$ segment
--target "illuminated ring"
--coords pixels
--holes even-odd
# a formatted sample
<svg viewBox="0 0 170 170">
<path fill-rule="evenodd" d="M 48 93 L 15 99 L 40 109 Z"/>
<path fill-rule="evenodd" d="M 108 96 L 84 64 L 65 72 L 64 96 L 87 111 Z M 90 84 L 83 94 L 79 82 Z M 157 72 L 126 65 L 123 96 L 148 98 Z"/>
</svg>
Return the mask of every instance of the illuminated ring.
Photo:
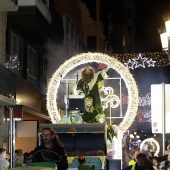
<svg viewBox="0 0 170 170">
<path fill-rule="evenodd" d="M 60 83 L 61 78 L 63 77 L 70 71 L 76 67 L 82 64 L 90 63 L 94 62 L 99 63 L 103 63 L 107 65 L 111 68 L 117 71 L 123 79 L 125 83 L 126 87 L 128 91 L 128 104 L 127 111 L 123 120 L 120 124 L 119 126 L 123 133 L 130 127 L 134 120 L 137 112 L 139 100 L 138 97 L 138 89 L 135 81 L 133 77 L 129 71 L 127 67 L 126 68 L 123 64 L 113 57 L 106 55 L 108 54 L 96 53 L 83 53 L 75 56 L 64 62 L 56 71 L 53 75 L 49 83 L 47 90 L 47 109 L 50 117 L 53 124 L 56 124 L 60 122 L 61 118 L 58 112 L 58 110 L 56 98 L 58 91 L 58 90 Z"/>
<path fill-rule="evenodd" d="M 151 142 L 155 144 L 156 145 L 156 149 L 155 154 L 158 155 L 160 151 L 160 146 L 158 142 L 153 138 L 148 138 L 144 140 L 143 140 L 141 144 L 140 145 L 140 151 L 142 152 L 144 148 L 145 145 L 149 142 Z"/>
</svg>

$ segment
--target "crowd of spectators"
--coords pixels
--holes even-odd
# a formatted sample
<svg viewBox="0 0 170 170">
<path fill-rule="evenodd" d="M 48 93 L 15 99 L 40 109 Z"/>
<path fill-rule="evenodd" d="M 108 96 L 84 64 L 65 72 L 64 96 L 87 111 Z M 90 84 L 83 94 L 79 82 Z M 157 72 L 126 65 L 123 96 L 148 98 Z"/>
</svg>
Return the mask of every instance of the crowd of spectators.
<svg viewBox="0 0 170 170">
<path fill-rule="evenodd" d="M 154 170 L 170 170 L 170 143 L 167 147 L 167 149 L 162 156 L 155 155 L 149 152 L 150 153 L 144 152 L 146 153 L 143 153 L 139 150 L 134 150 L 132 159 L 129 161 L 128 166 L 124 167 L 122 170 Z"/>
</svg>

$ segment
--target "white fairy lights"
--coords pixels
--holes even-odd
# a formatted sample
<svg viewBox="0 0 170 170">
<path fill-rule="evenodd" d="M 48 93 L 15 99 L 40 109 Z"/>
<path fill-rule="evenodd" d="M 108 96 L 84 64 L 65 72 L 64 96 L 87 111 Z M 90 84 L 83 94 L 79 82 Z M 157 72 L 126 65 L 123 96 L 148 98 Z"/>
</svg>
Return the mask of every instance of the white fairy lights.
<svg viewBox="0 0 170 170">
<path fill-rule="evenodd" d="M 148 150 L 147 145 L 150 144 L 152 145 L 155 152 L 155 155 L 158 155 L 160 151 L 160 146 L 158 142 L 153 138 L 148 138 L 144 140 L 143 140 L 140 146 L 140 150 L 141 152 L 145 151 L 146 152 Z"/>
<path fill-rule="evenodd" d="M 53 124 L 56 124 L 60 122 L 61 118 L 58 112 L 58 110 L 56 98 L 57 95 L 60 82 L 60 79 L 66 75 L 69 71 L 82 64 L 91 63 L 95 62 L 98 63 L 103 63 L 107 65 L 118 72 L 124 81 L 127 89 L 128 91 L 128 106 L 127 111 L 123 120 L 119 125 L 120 129 L 123 133 L 130 127 L 137 113 L 138 105 L 139 101 L 138 96 L 138 89 L 135 81 L 133 77 L 126 66 L 125 66 L 119 61 L 113 57 L 100 53 L 83 53 L 72 57 L 59 67 L 53 75 L 49 83 L 47 90 L 47 109 L 50 117 Z"/>
</svg>

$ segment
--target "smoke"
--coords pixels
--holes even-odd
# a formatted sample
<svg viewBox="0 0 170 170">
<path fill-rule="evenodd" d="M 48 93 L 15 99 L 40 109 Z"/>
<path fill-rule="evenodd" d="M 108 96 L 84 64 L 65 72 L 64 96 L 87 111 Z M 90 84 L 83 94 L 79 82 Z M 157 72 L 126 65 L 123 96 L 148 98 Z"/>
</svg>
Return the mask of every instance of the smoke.
<svg viewBox="0 0 170 170">
<path fill-rule="evenodd" d="M 47 45 L 46 46 L 46 59 L 47 63 L 46 68 L 46 76 L 47 80 L 52 77 L 52 76 L 62 63 L 63 64 L 68 58 L 68 51 L 66 47 L 66 46 L 63 45 L 49 44 Z"/>
</svg>

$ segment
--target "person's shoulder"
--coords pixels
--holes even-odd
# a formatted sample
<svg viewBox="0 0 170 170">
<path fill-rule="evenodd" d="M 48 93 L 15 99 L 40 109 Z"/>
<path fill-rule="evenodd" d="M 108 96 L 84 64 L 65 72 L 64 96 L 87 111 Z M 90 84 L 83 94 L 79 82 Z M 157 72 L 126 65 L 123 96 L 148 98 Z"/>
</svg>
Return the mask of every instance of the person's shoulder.
<svg viewBox="0 0 170 170">
<path fill-rule="evenodd" d="M 56 143 L 55 148 L 57 148 L 61 149 L 59 148 L 63 149 L 64 147 L 63 143 L 62 145 L 57 145 Z"/>
</svg>

